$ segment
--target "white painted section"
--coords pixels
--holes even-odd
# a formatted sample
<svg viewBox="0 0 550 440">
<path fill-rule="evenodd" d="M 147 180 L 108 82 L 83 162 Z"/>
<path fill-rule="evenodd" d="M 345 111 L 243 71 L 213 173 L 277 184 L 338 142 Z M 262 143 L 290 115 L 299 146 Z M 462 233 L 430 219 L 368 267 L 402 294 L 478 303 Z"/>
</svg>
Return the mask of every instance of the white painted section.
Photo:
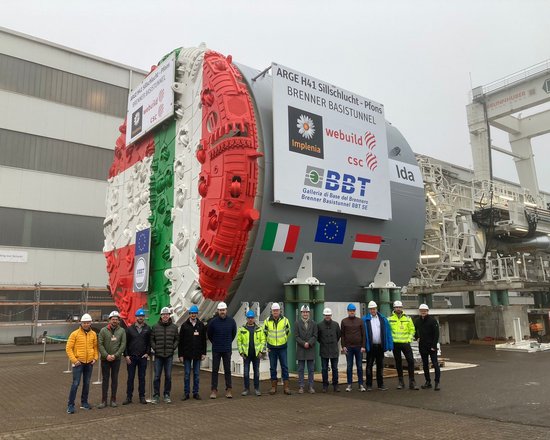
<svg viewBox="0 0 550 440">
<path fill-rule="evenodd" d="M 122 118 L 111 116 L 16 93 L 0 90 L 0 128 L 26 133 L 113 150 L 119 133 L 119 127 L 123 122 Z"/>
<path fill-rule="evenodd" d="M 205 300 L 198 290 L 198 269 L 196 263 L 196 248 L 200 233 L 200 197 L 198 193 L 198 176 L 202 167 L 195 156 L 202 134 L 202 112 L 200 104 L 200 94 L 202 87 L 202 67 L 205 48 L 202 44 L 199 48 L 182 49 L 177 61 L 179 67 L 176 72 L 177 84 L 173 87 L 177 90 L 176 103 L 182 110 L 182 115 L 177 115 L 174 172 L 174 207 L 172 215 L 174 221 L 171 251 L 172 267 L 164 273 L 172 282 L 170 294 L 176 322 L 181 323 L 183 316 L 191 305 L 195 303 L 201 306 Z"/>
<path fill-rule="evenodd" d="M 4 28 L 0 28 L 0 52 L 20 59 L 24 53 L 24 59 L 29 61 L 111 84 L 125 88 L 129 88 L 130 70 L 132 71 L 132 85 L 134 86 L 141 81 L 146 74 L 143 70 L 123 65 L 50 42 L 15 32 Z"/>
<path fill-rule="evenodd" d="M 106 199 L 102 202 L 107 210 L 104 223 L 104 252 L 111 251 L 115 248 L 119 249 L 135 243 L 135 232 L 150 227 L 148 219 L 151 214 L 150 205 L 149 189 L 151 173 L 152 156 L 148 156 L 120 174 L 109 179 L 106 194 Z"/>
<path fill-rule="evenodd" d="M 69 286 L 78 286 L 89 283 L 91 287 L 99 287 L 104 288 L 108 283 L 105 260 L 103 254 L 99 252 L 73 251 L 42 249 L 36 248 L 16 248 L 20 251 L 28 252 L 28 263 L 0 263 L 0 279 L 2 285 L 31 285 L 40 282 L 44 285 Z"/>
<path fill-rule="evenodd" d="M 0 206 L 23 209 L 101 217 L 105 216 L 105 209 L 104 200 L 106 188 L 106 183 L 91 179 L 86 179 L 49 173 L 0 166 Z"/>
</svg>

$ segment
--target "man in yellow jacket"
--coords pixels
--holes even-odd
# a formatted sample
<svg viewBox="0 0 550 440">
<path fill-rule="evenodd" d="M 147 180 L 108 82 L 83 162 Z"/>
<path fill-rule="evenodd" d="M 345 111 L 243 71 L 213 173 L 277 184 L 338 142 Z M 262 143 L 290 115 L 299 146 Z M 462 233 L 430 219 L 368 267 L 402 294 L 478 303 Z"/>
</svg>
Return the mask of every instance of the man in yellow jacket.
<svg viewBox="0 0 550 440">
<path fill-rule="evenodd" d="M 237 342 L 239 354 L 242 356 L 244 365 L 244 389 L 241 395 L 246 397 L 250 392 L 250 363 L 253 367 L 254 377 L 254 390 L 256 396 L 262 396 L 259 388 L 260 376 L 259 368 L 260 364 L 260 357 L 264 355 L 266 350 L 266 337 L 263 329 L 258 326 L 255 321 L 256 316 L 254 310 L 248 310 L 246 314 L 247 322 L 237 330 Z"/>
<path fill-rule="evenodd" d="M 404 354 L 407 362 L 409 379 L 409 389 L 414 390 L 420 389 L 416 385 L 414 377 L 414 358 L 410 343 L 413 339 L 415 334 L 415 328 L 412 319 L 403 312 L 403 303 L 398 300 L 393 303 L 394 312 L 388 319 L 391 328 L 393 340 L 393 354 L 398 375 L 398 384 L 397 389 L 403 389 L 405 386 L 404 381 L 402 361 L 402 353 Z"/>
<path fill-rule="evenodd" d="M 277 303 L 273 303 L 271 307 L 271 316 L 264 321 L 264 331 L 266 335 L 266 341 L 269 354 L 270 365 L 271 389 L 269 392 L 272 395 L 277 392 L 277 360 L 281 364 L 282 376 L 284 384 L 284 393 L 290 395 L 289 377 L 287 355 L 287 346 L 290 330 L 290 324 L 287 318 L 281 315 L 281 306 Z"/>
<path fill-rule="evenodd" d="M 75 410 L 75 399 L 82 376 L 83 382 L 80 408 L 86 410 L 92 409 L 88 401 L 89 387 L 94 365 L 98 358 L 98 345 L 97 334 L 91 329 L 92 319 L 88 313 L 81 316 L 81 324 L 79 328 L 70 334 L 66 346 L 66 352 L 72 364 L 73 379 L 68 399 L 67 414 L 73 414 Z"/>
</svg>

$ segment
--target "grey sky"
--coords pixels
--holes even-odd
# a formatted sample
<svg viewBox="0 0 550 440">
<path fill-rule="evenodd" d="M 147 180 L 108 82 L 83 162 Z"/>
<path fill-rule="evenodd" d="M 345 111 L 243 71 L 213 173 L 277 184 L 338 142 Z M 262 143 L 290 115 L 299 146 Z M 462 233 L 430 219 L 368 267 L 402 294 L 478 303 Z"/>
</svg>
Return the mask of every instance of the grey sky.
<svg viewBox="0 0 550 440">
<path fill-rule="evenodd" d="M 235 61 L 261 70 L 275 61 L 385 104 L 386 118 L 402 132 L 415 152 L 435 157 L 468 167 L 472 166 L 465 110 L 471 88 L 470 72 L 473 86 L 483 85 L 550 58 L 550 2 L 546 0 L 379 1 L 337 0 L 333 1 L 283 0 L 272 2 L 233 0 L 82 1 L 74 0 L 3 0 L 0 25 L 93 54 L 147 70 L 166 53 L 179 46 L 194 46 L 203 41 L 213 50 L 232 55 Z M 550 192 L 550 175 L 541 158 L 548 155 L 550 139 L 548 135 L 533 141 L 538 167 L 537 171 L 541 188 Z M 497 176 L 517 181 L 515 168 L 509 157 L 494 152 L 494 169 Z M 495 144 L 508 148 L 505 137 L 495 135 Z"/>
</svg>

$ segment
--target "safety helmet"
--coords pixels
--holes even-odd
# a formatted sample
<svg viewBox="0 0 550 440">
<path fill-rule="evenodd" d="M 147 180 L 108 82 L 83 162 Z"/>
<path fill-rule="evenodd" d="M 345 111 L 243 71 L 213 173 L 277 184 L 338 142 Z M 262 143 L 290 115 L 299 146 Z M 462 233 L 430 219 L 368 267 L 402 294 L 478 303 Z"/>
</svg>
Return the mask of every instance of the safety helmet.
<svg viewBox="0 0 550 440">
<path fill-rule="evenodd" d="M 144 312 L 143 308 L 138 309 L 135 313 L 136 318 L 137 317 L 141 316 L 145 316 L 145 310 Z"/>
<path fill-rule="evenodd" d="M 429 310 L 429 308 L 427 304 L 421 304 L 420 303 L 419 310 Z"/>
<path fill-rule="evenodd" d="M 403 307 L 403 303 L 399 300 L 395 300 L 397 301 L 394 301 L 393 306 L 394 307 Z"/>
<path fill-rule="evenodd" d="M 348 303 L 347 310 L 350 311 L 354 311 L 356 310 L 356 306 L 352 303 L 350 303 L 349 305 Z"/>
<path fill-rule="evenodd" d="M 217 310 L 227 309 L 227 305 L 226 303 L 222 301 L 223 302 L 218 303 L 217 308 Z"/>
<path fill-rule="evenodd" d="M 332 315 L 332 310 L 329 308 L 325 308 L 323 311 L 323 315 L 328 316 L 328 315 Z"/>
<path fill-rule="evenodd" d="M 309 306 L 304 304 L 304 306 L 303 304 L 300 310 L 302 311 L 300 312 L 310 312 L 310 310 Z"/>
<path fill-rule="evenodd" d="M 368 304 L 367 308 L 371 309 L 372 308 L 377 308 L 377 303 L 374 301 L 370 301 Z"/>
<path fill-rule="evenodd" d="M 189 312 L 190 314 L 193 313 L 198 313 L 199 311 L 199 309 L 197 305 L 193 305 L 189 308 Z"/>
<path fill-rule="evenodd" d="M 112 311 L 109 315 L 109 319 L 113 317 L 117 317 L 118 319 L 119 315 L 119 312 L 117 311 Z"/>
<path fill-rule="evenodd" d="M 280 310 L 281 308 L 279 304 L 279 303 L 274 302 L 271 306 L 271 310 Z"/>
<path fill-rule="evenodd" d="M 161 310 L 160 314 L 162 315 L 163 314 L 171 314 L 170 308 L 168 307 L 163 307 Z"/>
<path fill-rule="evenodd" d="M 88 313 L 84 313 L 86 314 L 83 314 L 80 320 L 82 322 L 90 322 L 92 321 L 92 317 Z"/>
<path fill-rule="evenodd" d="M 255 312 L 252 310 L 248 310 L 246 314 L 246 318 L 255 318 Z"/>
</svg>

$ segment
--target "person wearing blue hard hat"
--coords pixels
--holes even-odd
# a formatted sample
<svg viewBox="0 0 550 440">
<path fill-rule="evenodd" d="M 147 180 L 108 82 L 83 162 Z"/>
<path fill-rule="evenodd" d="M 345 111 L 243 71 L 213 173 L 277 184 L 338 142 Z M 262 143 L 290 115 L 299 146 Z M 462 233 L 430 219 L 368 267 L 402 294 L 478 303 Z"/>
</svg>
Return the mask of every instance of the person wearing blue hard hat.
<svg viewBox="0 0 550 440">
<path fill-rule="evenodd" d="M 145 393 L 145 382 L 147 365 L 147 361 L 151 351 L 150 339 L 151 335 L 151 329 L 145 322 L 145 312 L 142 307 L 135 312 L 136 321 L 126 329 L 126 338 L 127 342 L 124 354 L 127 366 L 127 383 L 126 400 L 121 404 L 127 405 L 132 403 L 134 387 L 135 373 L 137 368 L 138 374 L 138 391 L 140 403 L 146 404 Z"/>
<path fill-rule="evenodd" d="M 237 343 L 239 354 L 242 356 L 244 364 L 244 371 L 243 375 L 244 381 L 244 389 L 241 395 L 246 397 L 250 392 L 250 366 L 252 363 L 254 374 L 254 388 L 256 396 L 261 396 L 259 385 L 260 374 L 259 373 L 260 357 L 265 356 L 266 348 L 266 337 L 262 328 L 255 323 L 255 312 L 249 309 L 246 314 L 247 322 L 239 328 L 237 335 Z"/>
<path fill-rule="evenodd" d="M 194 399 L 201 400 L 199 392 L 200 364 L 206 358 L 206 327 L 198 318 L 199 309 L 196 305 L 192 305 L 189 309 L 189 317 L 182 325 L 180 329 L 178 351 L 178 358 L 184 365 L 184 395 L 182 400 L 189 400 L 191 391 L 190 382 L 191 371 L 193 371 L 193 387 L 192 391 Z"/>
<path fill-rule="evenodd" d="M 366 351 L 365 346 L 366 340 L 365 329 L 362 319 L 356 316 L 356 306 L 351 302 L 347 307 L 348 317 L 344 318 L 341 323 L 341 338 L 342 352 L 346 355 L 347 365 L 347 384 L 346 391 L 350 393 L 352 389 L 353 367 L 354 359 L 356 364 L 359 388 L 359 391 L 364 392 L 366 389 L 363 384 L 363 378 L 362 357 L 364 352 Z"/>
</svg>

